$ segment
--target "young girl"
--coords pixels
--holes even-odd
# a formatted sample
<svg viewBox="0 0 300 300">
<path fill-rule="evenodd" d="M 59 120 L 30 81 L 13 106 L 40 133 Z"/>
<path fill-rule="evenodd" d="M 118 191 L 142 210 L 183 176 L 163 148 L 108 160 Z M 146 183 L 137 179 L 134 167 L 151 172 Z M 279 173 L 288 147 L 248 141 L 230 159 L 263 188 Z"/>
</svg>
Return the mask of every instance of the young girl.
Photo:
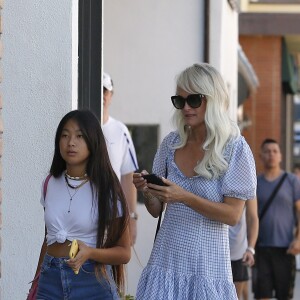
<svg viewBox="0 0 300 300">
<path fill-rule="evenodd" d="M 91 111 L 77 110 L 70 112 L 63 117 L 58 126 L 55 139 L 55 150 L 50 172 L 51 178 L 43 184 L 43 194 L 41 199 L 44 209 L 46 232 L 36 273 L 41 270 L 38 286 L 37 299 L 106 299 L 119 299 L 117 289 L 122 290 L 124 283 L 123 265 L 130 260 L 130 240 L 128 226 L 128 212 L 125 199 L 119 181 L 111 167 L 104 137 L 98 120 Z M 70 244 L 74 239 L 78 239 L 79 251 L 75 258 L 69 259 Z"/>
</svg>

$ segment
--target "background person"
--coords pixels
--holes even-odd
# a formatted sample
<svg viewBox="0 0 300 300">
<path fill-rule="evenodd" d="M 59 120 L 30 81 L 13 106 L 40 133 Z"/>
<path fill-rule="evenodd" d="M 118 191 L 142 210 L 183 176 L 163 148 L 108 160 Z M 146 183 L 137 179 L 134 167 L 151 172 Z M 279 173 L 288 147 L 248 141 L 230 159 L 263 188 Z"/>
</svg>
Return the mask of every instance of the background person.
<svg viewBox="0 0 300 300">
<path fill-rule="evenodd" d="M 300 164 L 295 164 L 293 168 L 293 172 L 297 177 L 300 181 Z M 297 254 L 296 257 L 296 270 L 299 271 L 300 271 L 300 254 Z"/>
<path fill-rule="evenodd" d="M 300 164 L 295 164 L 293 168 L 293 172 L 300 180 Z"/>
<path fill-rule="evenodd" d="M 174 114 L 177 130 L 168 134 L 164 139 L 156 154 L 153 165 L 153 172 L 160 176 L 167 174 L 167 179 L 162 179 L 168 186 L 160 186 L 147 183 L 142 176 L 145 172 L 133 174 L 135 187 L 144 192 L 146 208 L 155 218 L 159 215 L 162 203 L 166 204 L 166 210 L 162 225 L 156 238 L 149 262 L 143 271 L 137 289 L 137 300 L 144 299 L 154 300 L 161 299 L 167 300 L 182 299 L 237 299 L 231 271 L 228 232 L 228 225 L 235 225 L 241 217 L 245 201 L 255 197 L 256 185 L 255 165 L 252 153 L 244 138 L 240 134 L 237 124 L 228 119 L 229 98 L 225 82 L 217 70 L 208 64 L 193 64 L 178 76 L 176 95 L 171 97 L 175 110 Z"/>
<path fill-rule="evenodd" d="M 274 139 L 265 139 L 262 144 L 260 156 L 263 163 L 263 173 L 258 176 L 257 181 L 257 188 L 258 210 L 260 220 L 259 229 L 259 234 L 256 249 L 256 257 L 257 279 L 254 291 L 256 299 L 268 299 L 274 297 L 281 300 L 292 299 L 295 279 L 295 255 L 300 252 L 300 183 L 296 176 L 291 173 L 287 173 L 287 175 L 263 217 L 262 218 L 261 213 L 268 200 L 285 173 L 280 166 L 282 158 L 279 144 Z"/>
<path fill-rule="evenodd" d="M 123 265 L 130 260 L 130 242 L 127 204 L 118 179 L 113 170 L 110 163 L 103 134 L 98 119 L 89 111 L 82 111 L 76 110 L 70 112 L 63 117 L 58 126 L 55 138 L 55 149 L 45 198 L 44 190 L 40 201 L 44 207 L 45 223 L 46 230 L 37 271 L 41 270 L 38 286 L 37 299 L 106 299 L 119 299 L 117 292 L 117 287 L 121 289 L 124 285 Z M 69 260 L 70 241 L 78 239 L 79 251 L 75 258 Z M 79 270 L 78 275 L 73 272 Z"/>
<path fill-rule="evenodd" d="M 137 201 L 137 192 L 132 182 L 133 172 L 137 170 L 138 166 L 135 149 L 128 128 L 121 122 L 113 118 L 109 114 L 109 109 L 113 95 L 113 82 L 111 78 L 107 73 L 103 73 L 103 124 L 102 128 L 106 141 L 109 155 L 112 166 L 119 179 L 128 204 L 130 215 L 130 229 L 132 244 L 135 244 L 137 233 L 137 222 L 138 216 L 136 211 Z"/>
<path fill-rule="evenodd" d="M 239 222 L 234 226 L 229 227 L 229 234 L 230 252 L 231 262 L 233 277 L 233 281 L 236 288 L 237 294 L 239 299 L 248 300 L 248 279 L 249 281 L 248 267 L 252 267 L 255 261 L 254 257 L 255 253 L 255 246 L 258 234 L 258 230 L 259 224 L 257 212 L 257 198 L 246 201 L 245 207 L 241 218 Z"/>
</svg>

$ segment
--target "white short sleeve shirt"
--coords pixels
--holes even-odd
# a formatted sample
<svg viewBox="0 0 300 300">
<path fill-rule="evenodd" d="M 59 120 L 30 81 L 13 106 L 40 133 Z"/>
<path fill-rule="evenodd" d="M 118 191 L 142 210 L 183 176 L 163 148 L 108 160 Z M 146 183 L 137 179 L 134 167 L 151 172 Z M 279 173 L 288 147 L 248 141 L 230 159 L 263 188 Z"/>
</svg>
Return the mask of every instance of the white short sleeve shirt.
<svg viewBox="0 0 300 300">
<path fill-rule="evenodd" d="M 106 141 L 108 152 L 112 166 L 117 176 L 120 180 L 121 176 L 133 172 L 138 169 L 138 167 L 135 149 L 129 132 L 127 127 L 121 122 L 111 117 L 109 117 L 108 121 L 104 124 L 103 124 L 102 128 Z"/>
</svg>

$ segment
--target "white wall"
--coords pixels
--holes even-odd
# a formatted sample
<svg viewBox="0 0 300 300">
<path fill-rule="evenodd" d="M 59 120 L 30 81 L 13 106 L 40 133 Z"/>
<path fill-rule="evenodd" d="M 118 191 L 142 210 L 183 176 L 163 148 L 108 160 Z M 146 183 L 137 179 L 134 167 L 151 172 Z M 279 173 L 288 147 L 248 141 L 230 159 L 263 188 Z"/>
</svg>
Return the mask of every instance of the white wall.
<svg viewBox="0 0 300 300">
<path fill-rule="evenodd" d="M 2 84 L 4 103 L 3 115 L 4 123 L 4 154 L 2 159 L 3 165 L 3 198 L 2 209 L 3 221 L 1 259 L 2 265 L 2 276 L 1 281 L 2 293 L 1 300 L 24 299 L 29 288 L 28 282 L 33 278 L 44 233 L 43 210 L 39 203 L 41 182 L 49 169 L 54 147 L 54 134 L 59 121 L 64 114 L 72 108 L 72 89 L 74 97 L 74 84 L 72 85 L 72 22 L 72 1 L 48 0 L 31 1 L 27 0 L 11 0 L 5 2 L 3 11 L 4 27 L 3 39 L 4 47 L 3 67 L 4 79 Z"/>
<path fill-rule="evenodd" d="M 209 63 L 218 69 L 226 81 L 231 101 L 230 112 L 231 118 L 236 121 L 237 117 L 237 86 L 238 64 L 237 66 L 238 58 L 238 14 L 236 11 L 232 10 L 227 1 L 212 0 L 214 1 L 210 1 L 210 24 L 209 47 L 210 51 L 209 56 Z"/>
<path fill-rule="evenodd" d="M 203 6 L 202 1 L 196 0 L 179 0 L 175 1 L 171 0 L 158 1 L 148 0 L 143 1 L 135 0 L 104 0 L 104 70 L 112 75 L 115 86 L 115 93 L 112 108 L 113 115 L 127 123 L 160 123 L 163 137 L 171 128 L 169 121 L 172 110 L 170 96 L 175 93 L 175 76 L 186 67 L 194 63 L 203 61 Z"/>
</svg>

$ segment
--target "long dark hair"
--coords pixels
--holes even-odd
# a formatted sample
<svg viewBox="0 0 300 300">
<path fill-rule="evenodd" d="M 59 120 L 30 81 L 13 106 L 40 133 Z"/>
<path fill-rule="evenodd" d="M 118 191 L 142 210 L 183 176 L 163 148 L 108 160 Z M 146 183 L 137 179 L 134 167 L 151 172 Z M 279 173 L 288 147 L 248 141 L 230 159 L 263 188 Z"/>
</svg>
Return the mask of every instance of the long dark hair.
<svg viewBox="0 0 300 300">
<path fill-rule="evenodd" d="M 66 163 L 61 156 L 59 144 L 63 129 L 66 123 L 71 119 L 76 121 L 82 133 L 90 153 L 87 165 L 86 172 L 89 178 L 93 193 L 95 193 L 98 201 L 98 212 L 99 216 L 98 220 L 97 239 L 97 248 L 109 248 L 115 246 L 117 242 L 121 237 L 128 223 L 129 217 L 127 205 L 120 183 L 111 165 L 107 150 L 105 139 L 99 122 L 95 115 L 90 110 L 75 110 L 66 114 L 59 123 L 56 133 L 55 140 L 55 150 L 52 163 L 49 173 L 55 177 L 59 177 L 66 169 Z M 124 265 L 117 265 L 113 267 L 113 272 L 116 283 L 120 290 L 123 290 L 125 281 Z M 105 268 L 102 264 L 97 264 L 97 270 L 106 276 Z M 118 202 L 121 204 L 122 214 L 120 214 Z"/>
</svg>

